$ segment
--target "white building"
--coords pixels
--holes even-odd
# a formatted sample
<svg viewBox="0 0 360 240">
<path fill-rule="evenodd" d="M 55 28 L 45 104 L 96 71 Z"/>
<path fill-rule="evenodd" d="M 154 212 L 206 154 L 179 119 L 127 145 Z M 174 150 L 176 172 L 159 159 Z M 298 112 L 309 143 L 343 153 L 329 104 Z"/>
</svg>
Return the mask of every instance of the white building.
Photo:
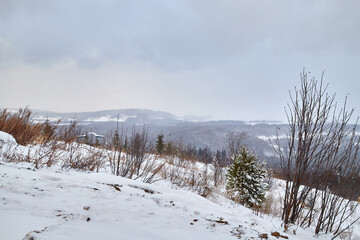
<svg viewBox="0 0 360 240">
<path fill-rule="evenodd" d="M 78 141 L 90 144 L 105 144 L 105 137 L 103 135 L 99 135 L 93 132 L 89 132 L 84 135 L 79 135 L 77 138 Z"/>
</svg>

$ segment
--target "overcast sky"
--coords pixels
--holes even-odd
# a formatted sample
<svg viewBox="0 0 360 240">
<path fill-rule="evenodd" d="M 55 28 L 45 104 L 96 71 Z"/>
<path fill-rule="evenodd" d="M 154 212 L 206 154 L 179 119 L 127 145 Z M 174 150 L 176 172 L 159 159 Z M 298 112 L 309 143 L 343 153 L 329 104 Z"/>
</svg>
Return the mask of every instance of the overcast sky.
<svg viewBox="0 0 360 240">
<path fill-rule="evenodd" d="M 9 0 L 0 0 L 0 108 L 26 107 L 63 112 L 87 111 L 128 108 L 142 108 L 167 111 L 179 116 L 188 115 L 210 116 L 214 119 L 261 120 L 285 120 L 284 107 L 290 100 L 288 91 L 300 84 L 300 73 L 304 67 L 315 77 L 320 78 L 321 72 L 325 71 L 324 81 L 329 83 L 329 93 L 337 93 L 337 101 L 342 102 L 345 96 L 349 97 L 348 106 L 355 108 L 355 114 L 360 116 L 360 1 L 306 0 L 220 0 L 145 0 L 139 1 L 105 0 L 60 0 L 56 1 L 42 0 L 25 1 Z"/>
</svg>

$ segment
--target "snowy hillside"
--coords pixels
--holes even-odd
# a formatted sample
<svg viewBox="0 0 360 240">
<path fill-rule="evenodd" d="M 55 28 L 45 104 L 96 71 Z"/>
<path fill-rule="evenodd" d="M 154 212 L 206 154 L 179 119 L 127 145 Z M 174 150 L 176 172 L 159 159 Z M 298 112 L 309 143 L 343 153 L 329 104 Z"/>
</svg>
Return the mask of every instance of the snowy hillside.
<svg viewBox="0 0 360 240">
<path fill-rule="evenodd" d="M 88 239 L 140 239 L 236 239 L 231 232 L 239 233 L 245 239 L 252 237 L 257 239 L 259 234 L 267 233 L 270 239 L 277 239 L 269 235 L 273 232 L 281 230 L 279 219 L 263 219 L 254 215 L 250 209 L 237 205 L 230 205 L 226 200 L 224 206 L 212 202 L 193 193 L 181 190 L 172 189 L 168 183 L 162 182 L 152 185 L 103 173 L 89 173 L 73 171 L 66 172 L 60 171 L 55 168 L 34 170 L 30 164 L 26 163 L 17 164 L 1 162 L 0 169 L 0 187 L 1 191 L 0 208 L 0 233 L 1 239 L 22 239 L 26 235 L 35 239 Z M 284 234 L 293 239 L 308 239 L 312 237 L 311 231 L 303 232 L 299 230 L 297 235 Z"/>
<path fill-rule="evenodd" d="M 202 197 L 189 190 L 179 189 L 166 180 L 156 182 L 152 184 L 143 183 L 140 179 L 133 180 L 112 175 L 103 170 L 98 173 L 72 170 L 66 171 L 57 165 L 47 168 L 35 169 L 31 163 L 11 163 L 0 156 L 0 239 L 12 240 L 19 239 L 53 240 L 64 239 L 88 240 L 109 239 L 153 240 L 162 239 L 166 240 L 195 239 L 266 239 L 278 239 L 270 234 L 277 233 L 294 240 L 307 239 L 314 239 L 312 229 L 290 228 L 287 233 L 282 233 L 281 219 L 268 216 L 257 216 L 249 209 L 232 202 L 221 195 L 215 193 L 208 199 Z M 14 139 L 3 132 L 1 136 L 1 144 L 3 151 L 8 143 L 14 144 Z M 332 235 L 320 235 L 316 239 L 330 239 Z M 26 151 L 26 147 L 22 147 L 20 151 Z"/>
</svg>

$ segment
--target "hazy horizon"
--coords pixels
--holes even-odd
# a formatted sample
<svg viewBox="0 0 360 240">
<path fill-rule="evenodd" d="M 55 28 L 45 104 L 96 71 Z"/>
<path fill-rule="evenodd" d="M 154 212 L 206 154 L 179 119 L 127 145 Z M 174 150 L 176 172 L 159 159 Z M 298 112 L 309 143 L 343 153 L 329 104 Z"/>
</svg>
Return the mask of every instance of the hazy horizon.
<svg viewBox="0 0 360 240">
<path fill-rule="evenodd" d="M 270 120 L 258 119 L 249 120 L 233 119 L 220 119 L 214 118 L 210 116 L 196 115 L 177 115 L 171 112 L 167 111 L 163 111 L 154 109 L 136 108 L 132 108 L 110 109 L 105 109 L 93 111 L 64 111 L 64 112 L 48 110 L 44 109 L 36 109 L 29 107 L 31 106 L 26 106 L 34 113 L 40 113 L 45 112 L 57 114 L 62 114 L 83 113 L 93 113 L 110 111 L 129 110 L 141 110 L 157 112 L 172 114 L 174 117 L 178 117 L 186 119 L 195 119 L 201 121 L 235 121 L 256 122 L 262 122 L 260 121 L 269 122 L 283 123 L 285 124 L 286 122 L 274 119 Z M 17 111 L 21 108 L 22 109 L 26 108 L 24 107 L 17 108 L 7 107 L 0 107 L 0 109 L 6 109 L 9 111 Z"/>
</svg>

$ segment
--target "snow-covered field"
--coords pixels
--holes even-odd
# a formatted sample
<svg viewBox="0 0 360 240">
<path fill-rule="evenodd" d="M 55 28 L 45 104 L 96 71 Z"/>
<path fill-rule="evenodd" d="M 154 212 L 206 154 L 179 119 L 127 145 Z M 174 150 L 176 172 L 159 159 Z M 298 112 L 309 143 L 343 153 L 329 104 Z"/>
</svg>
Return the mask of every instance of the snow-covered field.
<svg viewBox="0 0 360 240">
<path fill-rule="evenodd" d="M 31 163 L 9 163 L 4 159 L 0 159 L 0 239 L 8 240 L 17 239 L 49 239 L 53 240 L 62 239 L 90 240 L 109 239 L 123 239 L 136 240 L 159 239 L 169 240 L 192 239 L 220 240 L 231 239 L 260 239 L 260 234 L 267 234 L 268 239 L 278 239 L 270 234 L 276 231 L 294 240 L 311 239 L 331 239 L 331 235 L 323 235 L 315 237 L 312 229 L 296 229 L 296 235 L 291 228 L 287 233 L 283 233 L 280 219 L 267 216 L 260 217 L 253 214 L 251 210 L 230 201 L 220 195 L 211 196 L 213 202 L 190 191 L 175 189 L 168 181 L 161 181 L 151 184 L 146 184 L 140 181 L 114 176 L 104 172 L 96 173 L 71 170 L 65 172 L 58 166 L 36 170 Z"/>
<path fill-rule="evenodd" d="M 152 185 L 103 173 L 90 173 L 74 171 L 61 172 L 55 167 L 47 169 L 35 170 L 27 163 L 18 164 L 1 162 L 0 169 L 0 189 L 1 193 L 0 206 L 0 239 L 23 239 L 27 234 L 35 239 L 95 239 L 237 239 L 229 232 L 240 224 L 244 240 L 253 236 L 256 240 L 259 234 L 266 233 L 270 236 L 272 232 L 281 230 L 279 219 L 265 219 L 255 216 L 252 211 L 239 205 L 231 205 L 226 201 L 223 207 L 191 192 L 173 189 L 167 182 L 159 182 Z M 312 237 L 312 233 L 303 231 L 296 235 L 282 234 L 288 236 L 292 239 L 308 239 Z M 216 222 L 221 219 L 229 223 Z"/>
</svg>

